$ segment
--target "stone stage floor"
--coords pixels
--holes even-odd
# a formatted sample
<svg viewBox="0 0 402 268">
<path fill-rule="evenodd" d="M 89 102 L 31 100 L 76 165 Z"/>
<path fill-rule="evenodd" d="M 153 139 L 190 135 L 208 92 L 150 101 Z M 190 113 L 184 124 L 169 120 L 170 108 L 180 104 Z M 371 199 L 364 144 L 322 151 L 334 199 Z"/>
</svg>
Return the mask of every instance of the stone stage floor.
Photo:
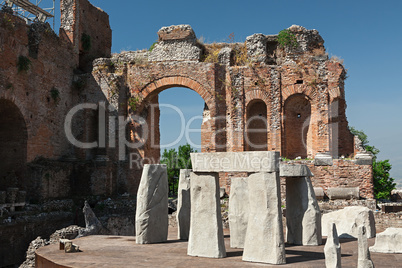
<svg viewBox="0 0 402 268">
<path fill-rule="evenodd" d="M 213 259 L 187 256 L 187 241 L 176 240 L 177 232 L 176 228 L 169 228 L 169 239 L 166 243 L 146 245 L 137 245 L 135 242 L 135 237 L 123 236 L 93 236 L 85 237 L 74 240 L 74 244 L 78 245 L 82 251 L 78 253 L 64 253 L 64 250 L 59 250 L 59 245 L 56 244 L 40 248 L 37 252 L 37 267 L 109 267 L 318 267 L 322 268 L 326 266 L 323 251 L 324 245 L 318 246 L 294 246 L 286 245 L 286 258 L 287 264 L 278 266 L 265 264 L 245 262 L 241 261 L 242 253 L 242 249 L 234 249 L 230 248 L 229 239 L 229 230 L 225 230 L 225 241 L 227 253 L 227 258 L 219 259 Z M 357 267 L 357 254 L 358 248 L 356 239 L 341 239 L 342 267 Z M 389 254 L 371 253 L 372 259 L 376 268 L 383 267 L 402 267 L 402 254 Z M 369 240 L 369 247 L 375 243 L 375 237 Z"/>
</svg>

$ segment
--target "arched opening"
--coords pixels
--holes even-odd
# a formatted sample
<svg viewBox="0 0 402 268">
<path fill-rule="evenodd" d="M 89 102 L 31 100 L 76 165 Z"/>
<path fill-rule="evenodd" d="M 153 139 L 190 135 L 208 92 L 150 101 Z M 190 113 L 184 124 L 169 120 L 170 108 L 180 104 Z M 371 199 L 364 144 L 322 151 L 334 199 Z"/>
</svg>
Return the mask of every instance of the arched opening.
<svg viewBox="0 0 402 268">
<path fill-rule="evenodd" d="M 181 169 L 191 169 L 190 152 L 196 151 L 200 152 L 202 150 L 201 141 L 202 124 L 205 123 L 203 115 L 203 110 L 207 109 L 201 96 L 194 91 L 183 87 L 175 87 L 166 89 L 149 99 L 151 104 L 148 108 L 147 121 L 149 125 L 149 138 L 144 155 L 146 160 L 155 163 L 162 163 L 167 165 L 168 169 L 169 195 L 173 196 L 177 195 L 179 174 Z"/>
<path fill-rule="evenodd" d="M 201 126 L 203 122 L 203 114 L 208 108 L 201 96 L 194 91 L 183 87 L 179 88 L 175 87 L 163 91 L 158 94 L 160 111 L 160 122 L 159 126 L 161 151 L 171 148 L 176 148 L 187 143 L 193 148 L 199 152 L 201 151 Z"/>
<path fill-rule="evenodd" d="M 311 149 L 312 139 L 310 123 L 311 119 L 311 104 L 309 98 L 303 94 L 296 94 L 291 96 L 285 101 L 284 110 L 284 148 L 282 155 L 290 159 L 294 159 L 298 157 L 307 158 Z"/>
<path fill-rule="evenodd" d="M 0 176 L 0 190 L 4 190 L 8 187 L 17 187 L 21 189 L 25 189 L 26 164 L 27 160 L 27 130 L 24 118 L 19 109 L 13 102 L 4 99 L 0 99 Z"/>
<path fill-rule="evenodd" d="M 254 100 L 248 104 L 246 112 L 246 125 L 245 129 L 246 131 L 244 137 L 245 137 L 244 146 L 245 151 L 266 151 L 268 147 L 268 139 L 267 141 L 268 134 L 267 111 L 267 107 L 265 103 L 261 100 Z"/>
</svg>

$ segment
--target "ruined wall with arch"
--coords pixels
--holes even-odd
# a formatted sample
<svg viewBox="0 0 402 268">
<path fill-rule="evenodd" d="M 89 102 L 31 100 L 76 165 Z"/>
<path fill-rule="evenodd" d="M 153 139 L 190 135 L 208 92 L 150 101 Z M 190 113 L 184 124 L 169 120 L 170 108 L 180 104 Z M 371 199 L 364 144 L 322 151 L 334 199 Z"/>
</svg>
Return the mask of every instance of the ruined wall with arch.
<svg viewBox="0 0 402 268">
<path fill-rule="evenodd" d="M 147 163 L 158 163 L 160 156 L 159 149 L 150 141 L 154 135 L 154 142 L 159 138 L 158 120 L 159 112 L 150 114 L 150 107 L 157 107 L 158 101 L 157 94 L 170 87 L 186 87 L 198 93 L 206 103 L 203 115 L 204 119 L 201 128 L 202 152 L 217 152 L 222 151 L 235 152 L 251 150 L 278 150 L 285 159 L 314 159 L 323 155 L 329 155 L 335 159 L 355 156 L 354 140 L 348 128 L 344 89 L 345 70 L 341 63 L 329 58 L 323 45 L 324 41 L 316 30 L 308 30 L 299 26 L 293 26 L 289 28 L 296 38 L 299 45 L 293 48 L 279 45 L 276 35 L 265 35 L 257 34 L 247 37 L 246 43 L 233 43 L 203 44 L 198 41 L 194 32 L 188 24 L 162 28 L 158 33 L 158 41 L 152 50 L 125 52 L 105 58 L 95 60 L 92 74 L 96 81 L 105 80 L 99 84 L 104 92 L 122 92 L 128 95 L 125 106 L 119 106 L 119 113 L 128 117 L 143 117 L 145 122 L 152 125 L 152 132 L 148 132 L 147 137 L 142 137 L 144 144 L 134 149 L 127 149 L 127 155 L 134 154 Z M 138 121 L 128 125 L 129 138 L 133 143 L 143 130 Z M 237 174 L 221 174 L 221 185 L 230 188 L 230 177 Z M 108 94 L 110 100 L 117 94 Z M 312 168 L 321 169 L 319 165 Z"/>
<path fill-rule="evenodd" d="M 354 145 L 354 140 L 348 129 L 344 86 L 345 70 L 341 63 L 329 58 L 325 52 L 324 41 L 316 30 L 310 30 L 293 25 L 289 29 L 296 39 L 299 46 L 289 47 L 278 44 L 277 35 L 255 34 L 247 37 L 244 43 L 229 43 L 207 44 L 200 43 L 191 27 L 187 25 L 164 27 L 158 32 L 158 41 L 152 50 L 133 51 L 110 55 L 111 33 L 107 14 L 91 5 L 87 0 L 62 0 L 61 35 L 50 34 L 43 25 L 27 26 L 19 19 L 9 14 L 15 28 L 0 27 L 3 37 L 0 41 L 2 60 L 0 67 L 0 99 L 11 101 L 18 109 L 26 125 L 26 154 L 28 187 L 38 189 L 38 196 L 44 198 L 54 198 L 76 193 L 113 194 L 136 193 L 143 163 L 159 163 L 160 153 L 158 146 L 160 141 L 158 95 L 162 91 L 172 87 L 185 87 L 197 92 L 205 102 L 201 132 L 202 152 L 239 152 L 247 150 L 262 150 L 279 151 L 285 159 L 303 158 L 314 159 L 321 154 L 329 154 L 335 159 L 342 157 L 353 157 L 357 151 Z M 73 136 L 83 143 L 96 143 L 98 147 L 88 148 L 79 148 L 71 143 L 64 132 L 64 120 L 71 108 L 83 103 L 94 103 L 97 109 L 83 109 L 74 118 Z M 26 71 L 18 72 L 17 60 L 21 55 L 31 60 L 31 67 Z M 53 161 L 43 172 L 36 172 L 38 159 Z M 230 189 L 230 177 L 237 174 L 223 174 L 221 184 Z M 91 48 L 84 48 L 82 41 L 84 35 L 93 42 Z M 304 123 L 297 127 L 291 119 L 291 113 Z M 50 183 L 46 176 L 64 178 L 54 184 Z M 40 41 L 33 45 L 32 36 Z M 139 165 L 132 166 L 133 157 Z M 56 170 L 57 164 L 64 167 Z M 35 35 L 27 35 L 30 30 Z M 297 101 L 298 96 L 305 96 Z M 149 127 L 147 132 L 144 123 Z M 79 179 L 71 179 L 78 175 Z"/>
</svg>

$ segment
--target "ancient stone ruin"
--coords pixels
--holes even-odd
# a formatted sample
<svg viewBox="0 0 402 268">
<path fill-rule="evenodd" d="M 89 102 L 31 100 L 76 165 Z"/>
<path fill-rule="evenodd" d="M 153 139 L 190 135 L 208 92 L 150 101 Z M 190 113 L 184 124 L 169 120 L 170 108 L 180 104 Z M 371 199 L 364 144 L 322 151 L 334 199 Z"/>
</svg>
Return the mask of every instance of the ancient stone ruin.
<svg viewBox="0 0 402 268">
<path fill-rule="evenodd" d="M 28 243 L 43 233 L 49 234 L 77 221 L 73 201 L 91 196 L 102 209 L 110 198 L 120 197 L 124 204 L 132 204 L 138 193 L 144 197 L 127 217 L 125 231 L 116 233 L 134 234 L 134 214 L 137 213 L 136 228 L 139 243 L 154 243 L 166 240 L 166 229 L 146 233 L 153 225 L 149 208 L 164 210 L 166 197 L 164 171 L 147 169 L 147 164 L 159 166 L 160 144 L 158 93 L 173 87 L 185 87 L 197 92 L 205 102 L 201 128 L 202 158 L 222 153 L 229 158 L 244 154 L 272 154 L 274 160 L 263 167 L 253 168 L 242 166 L 220 168 L 200 167 L 203 163 L 194 164 L 195 169 L 182 175 L 180 189 L 181 200 L 191 200 L 191 208 L 180 204 L 177 216 L 180 228 L 179 239 L 189 239 L 189 255 L 223 257 L 225 253 L 221 232 L 218 188 L 223 187 L 232 200 L 230 211 L 234 247 L 244 248 L 244 260 L 284 263 L 282 228 L 279 222 L 281 199 L 286 198 L 286 242 L 298 245 L 321 245 L 321 213 L 316 199 L 371 203 L 375 209 L 372 162 L 371 155 L 364 151 L 359 140 L 350 133 L 347 120 L 344 83 L 346 71 L 342 63 L 326 54 L 323 40 L 318 31 L 294 25 L 285 30 L 294 38 L 294 45 L 286 44 L 278 38 L 278 34 L 252 34 L 242 42 L 203 44 L 189 25 L 164 26 L 156 33 L 158 40 L 152 49 L 111 54 L 112 33 L 107 13 L 94 6 L 87 0 L 61 0 L 61 33 L 55 34 L 48 24 L 41 22 L 29 24 L 4 9 L 0 13 L 0 207 L 1 216 L 0 241 L 19 253 L 12 255 L 0 249 L 0 266 L 13 265 L 23 260 Z M 258 234 L 270 231 L 279 247 L 272 257 L 253 249 L 258 239 L 244 234 L 244 230 L 258 228 L 247 220 L 250 214 L 262 217 L 274 211 L 276 217 L 271 219 L 276 231 L 260 229 Z M 204 217 L 215 224 L 208 227 L 211 232 L 209 252 L 200 251 L 193 242 L 199 221 Z M 49 210 L 43 203 L 69 199 L 62 209 Z M 199 216 L 196 202 L 209 203 L 210 214 Z M 158 207 L 147 196 L 149 189 L 159 193 Z M 263 197 L 274 201 L 266 211 L 259 210 Z M 262 186 L 267 188 L 253 199 L 248 192 Z M 158 181 L 142 180 L 142 176 L 153 178 L 155 172 L 159 174 Z M 373 231 L 365 224 L 367 235 Z M 16 240 L 14 234 L 20 234 L 23 238 Z M 239 213 L 248 207 L 249 214 Z M 107 223 L 113 226 L 115 217 Z M 168 220 L 164 213 L 160 220 Z M 18 220 L 21 215 L 29 220 Z M 268 241 L 259 241 L 263 246 Z"/>
</svg>

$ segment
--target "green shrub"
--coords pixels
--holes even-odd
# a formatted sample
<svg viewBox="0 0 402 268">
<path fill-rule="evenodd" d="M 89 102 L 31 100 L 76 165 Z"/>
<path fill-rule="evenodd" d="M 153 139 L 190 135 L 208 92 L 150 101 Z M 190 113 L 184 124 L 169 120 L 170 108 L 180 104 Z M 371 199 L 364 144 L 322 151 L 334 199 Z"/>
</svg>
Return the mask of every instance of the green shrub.
<svg viewBox="0 0 402 268">
<path fill-rule="evenodd" d="M 28 71 L 31 65 L 31 60 L 25 56 L 19 56 L 17 64 L 18 72 Z"/>
<path fill-rule="evenodd" d="M 148 50 L 150 52 L 154 49 L 155 45 L 159 42 L 155 41 L 150 47 Z"/>
<path fill-rule="evenodd" d="M 50 94 L 52 98 L 55 102 L 58 102 L 60 99 L 60 93 L 58 89 L 56 88 L 52 88 L 50 92 Z"/>
<path fill-rule="evenodd" d="M 81 37 L 82 47 L 84 50 L 84 51 L 88 52 L 91 48 L 91 38 L 88 34 L 84 33 L 83 33 Z"/>
<path fill-rule="evenodd" d="M 285 29 L 281 31 L 280 31 L 278 35 L 278 42 L 281 47 L 283 47 L 296 48 L 298 45 L 296 37 L 289 29 Z"/>
</svg>

